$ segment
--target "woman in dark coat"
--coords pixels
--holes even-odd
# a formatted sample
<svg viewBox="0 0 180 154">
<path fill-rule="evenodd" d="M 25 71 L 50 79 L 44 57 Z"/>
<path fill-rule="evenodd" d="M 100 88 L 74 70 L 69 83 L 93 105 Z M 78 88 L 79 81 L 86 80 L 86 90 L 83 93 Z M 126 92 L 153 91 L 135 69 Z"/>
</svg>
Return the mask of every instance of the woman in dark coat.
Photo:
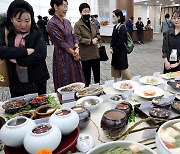
<svg viewBox="0 0 180 154">
<path fill-rule="evenodd" d="M 8 72 L 10 81 L 10 89 L 11 97 L 23 96 L 23 95 L 31 93 L 46 94 L 46 85 L 48 78 L 49 80 L 49 75 L 45 61 L 47 52 L 45 42 L 42 34 L 40 30 L 36 26 L 34 18 L 34 14 L 32 6 L 27 2 L 23 0 L 14 0 L 10 5 L 7 11 L 7 18 L 5 22 L 1 25 L 0 32 L 0 58 L 7 61 Z M 5 38 L 5 27 L 8 31 L 7 39 L 9 44 L 6 43 Z"/>
<path fill-rule="evenodd" d="M 165 32 L 163 40 L 163 44 L 162 49 L 164 61 L 164 73 L 180 71 L 180 7 L 176 10 L 175 10 L 172 16 L 172 21 L 174 25 L 174 28 L 170 28 L 167 32 Z"/>
<path fill-rule="evenodd" d="M 118 10 L 114 10 L 112 15 L 113 19 L 113 23 L 116 24 L 113 29 L 112 38 L 110 46 L 110 51 L 112 54 L 111 68 L 111 72 L 112 78 L 113 76 L 116 82 L 117 80 L 117 78 L 128 79 L 128 80 L 131 79 L 131 76 L 128 69 L 128 63 L 127 52 L 126 48 L 124 44 L 125 43 L 127 42 L 127 33 L 126 28 L 123 24 L 123 23 L 125 20 L 125 16 L 123 16 L 123 14 L 121 10 L 117 9 Z"/>
</svg>

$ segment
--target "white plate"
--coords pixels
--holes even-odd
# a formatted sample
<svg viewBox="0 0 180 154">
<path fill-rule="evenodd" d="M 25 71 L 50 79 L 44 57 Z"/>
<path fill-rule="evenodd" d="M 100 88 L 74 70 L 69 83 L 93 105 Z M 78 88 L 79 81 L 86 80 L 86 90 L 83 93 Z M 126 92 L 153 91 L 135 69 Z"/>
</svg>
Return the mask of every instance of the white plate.
<svg viewBox="0 0 180 154">
<path fill-rule="evenodd" d="M 152 98 L 159 97 L 164 95 L 164 90 L 155 86 L 147 85 L 146 86 L 142 86 L 135 89 L 134 93 L 139 96 L 145 98 Z M 150 90 L 154 92 L 156 93 L 152 96 L 148 96 L 144 95 L 144 91 L 149 91 Z"/>
<path fill-rule="evenodd" d="M 87 87 L 80 90 L 76 93 L 76 95 L 79 99 L 79 97 L 89 96 L 98 95 L 102 93 L 103 91 L 103 87 L 101 86 L 93 86 L 91 87 Z"/>
<path fill-rule="evenodd" d="M 136 82 L 131 80 L 122 80 L 124 81 L 120 81 L 113 84 L 113 87 L 118 90 L 125 91 L 129 90 L 133 90 L 140 85 Z M 126 89 L 120 88 L 120 85 L 123 84 L 126 83 L 132 85 L 132 88 Z"/>
<path fill-rule="evenodd" d="M 178 72 L 171 72 L 159 75 L 161 76 L 161 77 L 168 80 L 169 79 L 174 79 L 179 76 L 180 76 L 180 71 L 176 71 Z"/>
<path fill-rule="evenodd" d="M 82 89 L 85 87 L 85 84 L 81 82 L 72 83 L 74 83 L 64 86 L 57 89 L 58 92 L 61 94 L 63 94 L 63 93 L 75 92 Z M 69 90 L 69 91 L 63 91 L 63 89 L 65 89 L 65 88 L 70 88 L 70 87 L 75 86 L 74 88 L 72 88 L 72 90 Z M 77 86 L 77 87 L 76 87 Z"/>
<path fill-rule="evenodd" d="M 163 79 L 159 78 L 160 77 L 148 76 L 143 76 L 145 77 L 141 77 L 139 80 L 141 83 L 149 85 L 158 85 L 163 83 Z"/>
<path fill-rule="evenodd" d="M 89 109 L 89 110 L 93 110 L 93 109 L 97 108 L 97 106 L 103 102 L 103 99 L 97 96 L 86 96 L 84 97 L 83 97 L 77 100 L 76 106 L 77 105 L 81 105 Z M 98 102 L 96 103 L 98 104 L 92 105 L 87 102 L 84 101 L 89 100 L 92 99 Z"/>
</svg>

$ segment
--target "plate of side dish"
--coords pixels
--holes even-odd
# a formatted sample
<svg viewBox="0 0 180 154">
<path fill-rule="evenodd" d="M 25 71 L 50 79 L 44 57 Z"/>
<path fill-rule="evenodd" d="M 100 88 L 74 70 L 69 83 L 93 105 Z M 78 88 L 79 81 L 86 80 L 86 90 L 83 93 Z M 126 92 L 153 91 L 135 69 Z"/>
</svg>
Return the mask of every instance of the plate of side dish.
<svg viewBox="0 0 180 154">
<path fill-rule="evenodd" d="M 76 92 L 84 88 L 85 86 L 85 84 L 81 82 L 75 82 L 77 83 L 73 83 L 59 88 L 57 90 L 60 94 L 72 92 Z"/>
<path fill-rule="evenodd" d="M 158 85 L 163 83 L 163 79 L 158 77 L 150 76 L 146 76 L 142 77 L 138 80 L 142 83 L 148 85 Z"/>
<path fill-rule="evenodd" d="M 180 76 L 180 71 L 176 71 L 178 72 L 171 72 L 159 75 L 163 78 L 169 80 L 170 79 L 174 79 L 179 76 Z"/>
<path fill-rule="evenodd" d="M 142 86 L 135 89 L 134 93 L 139 96 L 143 98 L 152 98 L 159 97 L 164 95 L 164 90 L 155 86 L 147 85 L 143 86 Z"/>
<path fill-rule="evenodd" d="M 125 91 L 129 90 L 133 90 L 140 85 L 136 82 L 131 80 L 122 80 L 124 81 L 120 81 L 113 84 L 113 86 L 116 90 Z"/>
</svg>

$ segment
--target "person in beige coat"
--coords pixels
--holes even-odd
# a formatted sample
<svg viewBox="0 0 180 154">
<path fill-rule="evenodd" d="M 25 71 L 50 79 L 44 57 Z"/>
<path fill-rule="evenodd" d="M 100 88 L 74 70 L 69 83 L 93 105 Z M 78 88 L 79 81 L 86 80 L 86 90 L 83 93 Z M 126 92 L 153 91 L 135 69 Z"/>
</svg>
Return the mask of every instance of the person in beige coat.
<svg viewBox="0 0 180 154">
<path fill-rule="evenodd" d="M 78 22 L 75 23 L 74 30 L 75 35 L 78 37 L 79 41 L 79 48 L 82 65 L 85 78 L 86 82 L 86 86 L 89 86 L 91 79 L 91 69 L 92 69 L 95 83 L 100 83 L 100 63 L 99 58 L 98 41 L 100 39 L 100 35 L 99 31 L 97 27 L 94 23 L 90 21 L 90 6 L 86 3 L 82 3 L 79 7 L 79 12 L 80 10 L 81 17 Z"/>
</svg>

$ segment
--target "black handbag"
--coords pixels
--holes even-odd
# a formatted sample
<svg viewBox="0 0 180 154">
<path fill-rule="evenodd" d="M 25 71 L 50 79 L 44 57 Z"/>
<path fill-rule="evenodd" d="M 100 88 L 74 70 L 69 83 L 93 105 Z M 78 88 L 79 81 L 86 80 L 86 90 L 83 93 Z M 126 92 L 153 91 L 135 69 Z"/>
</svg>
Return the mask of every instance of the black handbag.
<svg viewBox="0 0 180 154">
<path fill-rule="evenodd" d="M 104 45 L 100 45 L 99 49 L 99 53 L 100 57 L 99 60 L 102 61 L 107 61 L 109 59 L 107 55 L 105 46 Z"/>
</svg>

